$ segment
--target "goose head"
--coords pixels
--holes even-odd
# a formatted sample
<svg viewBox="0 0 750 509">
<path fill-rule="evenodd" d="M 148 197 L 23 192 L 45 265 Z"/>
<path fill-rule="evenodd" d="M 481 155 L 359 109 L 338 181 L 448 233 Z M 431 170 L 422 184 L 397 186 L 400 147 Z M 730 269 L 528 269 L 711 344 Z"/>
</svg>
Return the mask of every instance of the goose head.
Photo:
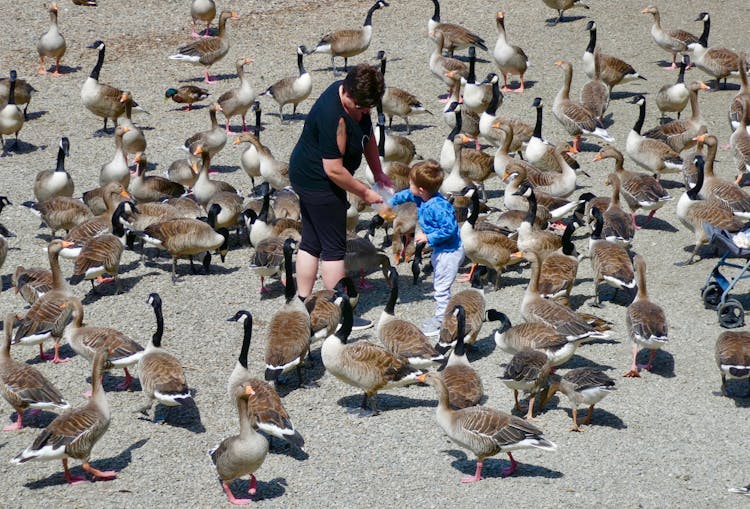
<svg viewBox="0 0 750 509">
<path fill-rule="evenodd" d="M 96 49 L 102 52 L 105 48 L 105 44 L 102 40 L 98 40 L 86 46 L 89 49 Z"/>
</svg>

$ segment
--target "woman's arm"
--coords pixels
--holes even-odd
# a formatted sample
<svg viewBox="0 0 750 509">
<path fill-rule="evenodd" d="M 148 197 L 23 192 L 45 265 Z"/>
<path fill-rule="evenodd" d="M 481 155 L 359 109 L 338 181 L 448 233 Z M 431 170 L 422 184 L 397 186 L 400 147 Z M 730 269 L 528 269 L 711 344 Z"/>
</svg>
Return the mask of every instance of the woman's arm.
<svg viewBox="0 0 750 509">
<path fill-rule="evenodd" d="M 361 182 L 354 178 L 343 165 L 343 158 L 329 159 L 322 159 L 323 168 L 328 178 L 341 188 L 358 196 L 364 201 L 369 204 L 382 203 L 383 199 L 379 194 L 366 186 Z M 337 144 L 341 153 L 345 153 L 346 143 L 346 127 L 344 118 L 340 118 L 338 124 L 336 136 Z M 382 173 L 378 161 L 378 167 Z"/>
<path fill-rule="evenodd" d="M 393 192 L 393 184 L 389 177 L 384 172 L 381 165 L 377 144 L 373 133 L 371 131 L 367 145 L 364 148 L 364 155 L 369 166 L 373 174 L 375 183 Z"/>
</svg>

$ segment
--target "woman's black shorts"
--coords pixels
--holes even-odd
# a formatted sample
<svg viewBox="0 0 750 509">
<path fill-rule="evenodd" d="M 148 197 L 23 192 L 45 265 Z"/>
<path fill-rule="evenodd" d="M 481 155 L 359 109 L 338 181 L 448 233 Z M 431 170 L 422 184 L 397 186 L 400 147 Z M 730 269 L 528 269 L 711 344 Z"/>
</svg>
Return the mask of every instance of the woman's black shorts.
<svg viewBox="0 0 750 509">
<path fill-rule="evenodd" d="M 329 190 L 313 190 L 301 188 L 294 186 L 294 190 L 299 196 L 300 200 L 302 229 L 300 249 L 324 261 L 335 261 L 344 259 L 346 252 L 346 214 L 348 207 L 345 192 L 342 197 Z"/>
</svg>

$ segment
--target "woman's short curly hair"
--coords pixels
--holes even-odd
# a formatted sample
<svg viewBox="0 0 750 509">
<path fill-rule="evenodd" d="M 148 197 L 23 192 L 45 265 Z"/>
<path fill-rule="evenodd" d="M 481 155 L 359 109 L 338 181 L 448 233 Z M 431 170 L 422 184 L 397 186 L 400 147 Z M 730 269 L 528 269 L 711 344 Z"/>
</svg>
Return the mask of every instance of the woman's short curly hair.
<svg viewBox="0 0 750 509">
<path fill-rule="evenodd" d="M 359 107 L 375 107 L 377 103 L 381 100 L 385 90 L 385 84 L 383 75 L 378 68 L 363 63 L 358 65 L 349 71 L 343 82 L 344 91 L 348 93 Z"/>
</svg>

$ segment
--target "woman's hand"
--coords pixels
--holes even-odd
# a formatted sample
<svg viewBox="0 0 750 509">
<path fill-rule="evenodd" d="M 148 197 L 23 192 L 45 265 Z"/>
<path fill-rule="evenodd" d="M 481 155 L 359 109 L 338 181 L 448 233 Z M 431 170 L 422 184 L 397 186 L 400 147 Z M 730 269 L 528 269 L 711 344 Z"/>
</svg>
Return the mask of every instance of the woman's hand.
<svg viewBox="0 0 750 509">
<path fill-rule="evenodd" d="M 370 205 L 379 203 L 383 203 L 383 198 L 380 194 L 375 191 L 371 189 L 367 189 L 364 194 L 361 198 L 366 203 Z"/>
<path fill-rule="evenodd" d="M 420 232 L 415 234 L 414 241 L 415 239 L 415 245 L 421 243 L 428 243 L 427 235 L 423 232 Z"/>
<path fill-rule="evenodd" d="M 374 175 L 375 184 L 379 185 L 382 188 L 386 190 L 391 194 L 394 194 L 394 186 L 392 182 L 388 176 L 383 172 Z"/>
</svg>

